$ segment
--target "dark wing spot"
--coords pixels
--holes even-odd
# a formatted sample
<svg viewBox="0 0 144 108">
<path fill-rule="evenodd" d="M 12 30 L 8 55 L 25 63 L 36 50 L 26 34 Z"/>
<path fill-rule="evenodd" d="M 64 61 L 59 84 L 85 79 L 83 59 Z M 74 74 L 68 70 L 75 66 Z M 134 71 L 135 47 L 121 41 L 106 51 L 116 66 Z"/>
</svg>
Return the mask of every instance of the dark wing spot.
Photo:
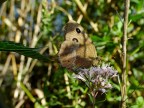
<svg viewBox="0 0 144 108">
<path fill-rule="evenodd" d="M 76 32 L 79 33 L 81 33 L 81 30 L 78 28 L 76 28 Z"/>
<path fill-rule="evenodd" d="M 77 42 L 78 42 L 78 39 L 74 38 L 73 37 L 72 41 Z"/>
</svg>

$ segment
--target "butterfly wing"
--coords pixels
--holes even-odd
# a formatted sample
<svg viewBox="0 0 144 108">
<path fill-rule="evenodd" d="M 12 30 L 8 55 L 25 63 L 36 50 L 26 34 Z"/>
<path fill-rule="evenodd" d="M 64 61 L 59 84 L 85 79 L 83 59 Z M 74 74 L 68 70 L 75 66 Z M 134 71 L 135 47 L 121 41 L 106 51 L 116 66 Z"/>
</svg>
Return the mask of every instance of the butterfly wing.
<svg viewBox="0 0 144 108">
<path fill-rule="evenodd" d="M 61 45 L 58 55 L 59 55 L 59 59 L 62 66 L 67 68 L 70 69 L 74 67 L 76 58 L 76 49 L 77 49 L 79 45 L 72 41 L 64 41 Z"/>
<path fill-rule="evenodd" d="M 91 43 L 92 44 L 80 45 L 80 46 L 76 51 L 76 55 L 77 55 L 76 59 L 76 63 L 78 67 L 85 67 L 86 68 L 92 66 L 93 62 L 93 61 L 97 56 L 96 50 L 94 45 Z"/>
<path fill-rule="evenodd" d="M 87 68 L 93 65 L 94 58 L 95 60 L 97 56 L 97 55 L 95 47 L 92 42 L 92 41 L 88 36 L 84 30 L 84 28 L 79 24 L 74 21 L 69 21 L 64 27 L 65 36 L 65 40 L 62 44 L 59 53 L 59 58 L 61 63 L 63 67 L 70 68 L 76 67 L 77 68 Z"/>
</svg>

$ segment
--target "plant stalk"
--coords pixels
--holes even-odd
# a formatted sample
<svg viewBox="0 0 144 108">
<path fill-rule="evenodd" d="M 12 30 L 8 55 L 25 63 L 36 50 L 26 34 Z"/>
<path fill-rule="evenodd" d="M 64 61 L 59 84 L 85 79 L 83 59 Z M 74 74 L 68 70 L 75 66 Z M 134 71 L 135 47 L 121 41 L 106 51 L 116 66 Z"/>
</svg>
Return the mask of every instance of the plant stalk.
<svg viewBox="0 0 144 108">
<path fill-rule="evenodd" d="M 124 12 L 124 16 L 123 29 L 123 33 L 122 48 L 122 54 L 123 52 L 122 59 L 123 64 L 122 69 L 122 79 L 121 94 L 121 108 L 126 108 L 126 104 L 127 92 L 127 73 L 126 69 L 127 65 L 126 67 L 127 61 L 127 36 L 128 22 L 128 14 L 130 2 L 129 0 L 124 0 L 125 9 Z"/>
</svg>

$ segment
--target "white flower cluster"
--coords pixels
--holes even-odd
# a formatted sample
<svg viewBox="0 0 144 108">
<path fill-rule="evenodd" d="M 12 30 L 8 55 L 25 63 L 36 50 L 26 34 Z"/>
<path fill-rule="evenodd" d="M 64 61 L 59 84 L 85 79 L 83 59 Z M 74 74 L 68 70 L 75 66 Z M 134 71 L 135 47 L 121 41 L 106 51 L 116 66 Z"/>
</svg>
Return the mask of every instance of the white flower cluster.
<svg viewBox="0 0 144 108">
<path fill-rule="evenodd" d="M 107 65 L 101 65 L 103 66 L 93 67 L 92 67 L 88 69 L 80 69 L 80 70 L 76 75 L 75 73 L 74 78 L 82 80 L 84 83 L 85 81 L 85 83 L 93 93 L 91 94 L 94 94 L 99 91 L 103 92 L 101 93 L 106 93 L 107 89 L 111 89 L 112 87 L 112 86 L 109 81 L 110 78 L 118 76 L 117 75 L 117 71 L 115 70 L 111 67 Z"/>
</svg>

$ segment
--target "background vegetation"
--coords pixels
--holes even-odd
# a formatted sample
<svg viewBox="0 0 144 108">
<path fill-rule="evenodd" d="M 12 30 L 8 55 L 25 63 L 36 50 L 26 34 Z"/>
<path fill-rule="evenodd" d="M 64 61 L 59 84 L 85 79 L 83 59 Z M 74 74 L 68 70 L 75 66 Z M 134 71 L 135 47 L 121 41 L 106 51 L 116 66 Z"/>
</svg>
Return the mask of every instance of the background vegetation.
<svg viewBox="0 0 144 108">
<path fill-rule="evenodd" d="M 78 83 L 78 81 L 71 77 L 71 73 L 60 65 L 58 59 L 57 55 L 60 45 L 63 40 L 62 28 L 68 20 L 68 17 L 72 16 L 74 20 L 78 20 L 87 31 L 97 49 L 98 56 L 101 57 L 102 61 L 111 65 L 119 72 L 120 79 L 121 79 L 122 69 L 122 63 L 121 59 L 122 53 L 122 46 L 121 42 L 123 33 L 122 29 L 123 25 L 124 3 L 123 1 L 106 0 L 89 0 L 85 1 L 73 0 L 47 0 L 10 0 L 2 5 L 1 4 L 0 17 L 0 40 L 14 41 L 14 42 L 22 44 L 31 48 L 38 48 L 39 52 L 47 57 L 49 60 L 48 62 L 38 61 L 13 52 L 0 52 L 0 106 L 8 108 L 33 108 L 31 107 L 40 108 L 55 108 L 53 107 L 62 108 L 62 107 L 89 108 L 93 107 L 87 94 L 88 88 L 82 83 Z M 144 36 L 144 0 L 130 0 L 128 32 L 127 55 L 127 92 L 128 96 L 126 100 L 127 104 L 127 107 L 134 108 L 140 108 L 144 107 Z M 96 99 L 96 107 L 101 108 L 107 108 L 120 107 L 121 101 L 121 86 L 117 79 L 112 80 L 113 89 L 104 94 L 99 94 Z"/>
</svg>

